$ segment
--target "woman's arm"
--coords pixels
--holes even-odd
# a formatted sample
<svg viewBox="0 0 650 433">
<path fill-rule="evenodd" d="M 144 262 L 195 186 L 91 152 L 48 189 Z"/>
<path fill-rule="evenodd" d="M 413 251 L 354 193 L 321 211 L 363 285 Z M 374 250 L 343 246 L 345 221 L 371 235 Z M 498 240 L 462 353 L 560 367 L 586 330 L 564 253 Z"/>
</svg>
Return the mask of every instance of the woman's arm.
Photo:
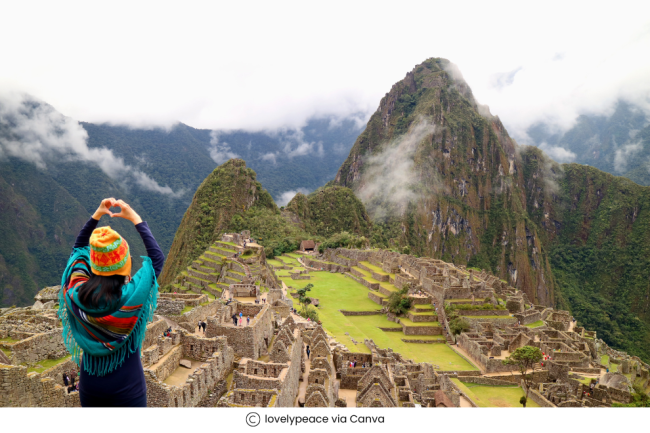
<svg viewBox="0 0 650 433">
<path fill-rule="evenodd" d="M 97 226 L 102 216 L 107 214 L 112 215 L 109 209 L 115 202 L 114 198 L 103 199 L 98 208 L 90 219 L 86 223 L 79 233 L 75 242 L 73 249 L 85 247 L 89 245 L 89 240 L 92 233 Z"/>
<path fill-rule="evenodd" d="M 158 278 L 162 270 L 164 264 L 165 256 L 152 234 L 146 222 L 142 222 L 134 226 L 139 233 L 147 251 L 147 255 L 151 258 L 156 277 Z"/>
<path fill-rule="evenodd" d="M 156 277 L 158 277 L 162 270 L 165 258 L 163 253 L 152 234 L 146 222 L 143 222 L 140 216 L 126 203 L 122 200 L 118 200 L 112 204 L 121 208 L 121 212 L 115 214 L 111 214 L 111 217 L 119 217 L 124 218 L 132 222 L 140 234 L 147 251 L 147 255 L 151 258 Z"/>
<path fill-rule="evenodd" d="M 97 226 L 99 221 L 91 217 L 86 223 L 79 233 L 74 244 L 73 249 L 85 247 L 89 245 L 89 240 L 92 233 Z"/>
</svg>

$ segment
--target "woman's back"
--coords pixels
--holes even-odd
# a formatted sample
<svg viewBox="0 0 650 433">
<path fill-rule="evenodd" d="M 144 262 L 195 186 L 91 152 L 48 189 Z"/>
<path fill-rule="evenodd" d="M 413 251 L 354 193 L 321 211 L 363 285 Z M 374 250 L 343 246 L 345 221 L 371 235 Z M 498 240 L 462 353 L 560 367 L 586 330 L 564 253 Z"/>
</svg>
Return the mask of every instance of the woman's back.
<svg viewBox="0 0 650 433">
<path fill-rule="evenodd" d="M 146 384 L 140 357 L 141 346 L 146 332 L 146 323 L 152 319 L 157 303 L 157 277 L 161 272 L 164 261 L 164 256 L 145 222 L 122 201 L 117 202 L 113 199 L 106 199 L 78 235 L 73 251 L 63 276 L 59 313 L 64 325 L 63 335 L 66 346 L 80 366 L 79 389 L 82 406 L 146 406 Z M 149 257 L 143 257 L 143 267 L 131 278 L 131 259 L 127 242 L 109 227 L 96 228 L 100 217 L 105 214 L 124 217 L 132 221 L 143 239 Z M 113 215 L 108 209 L 112 206 L 119 206 L 122 210 L 121 214 Z"/>
</svg>

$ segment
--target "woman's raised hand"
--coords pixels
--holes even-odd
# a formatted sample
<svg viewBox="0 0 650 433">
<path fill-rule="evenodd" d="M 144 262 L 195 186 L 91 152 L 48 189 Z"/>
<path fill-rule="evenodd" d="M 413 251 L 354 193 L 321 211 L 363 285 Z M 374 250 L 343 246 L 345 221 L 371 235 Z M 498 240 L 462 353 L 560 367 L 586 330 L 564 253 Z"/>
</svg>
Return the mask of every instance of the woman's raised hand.
<svg viewBox="0 0 650 433">
<path fill-rule="evenodd" d="M 129 205 L 122 200 L 118 200 L 112 204 L 113 207 L 118 207 L 122 210 L 120 212 L 115 214 L 111 213 L 111 217 L 118 217 L 126 219 L 130 221 L 135 225 L 136 225 L 142 222 L 141 218 Z"/>
<path fill-rule="evenodd" d="M 115 206 L 116 200 L 113 198 L 106 198 L 101 201 L 100 205 L 95 212 L 92 217 L 93 219 L 98 220 L 104 215 L 108 214 L 112 216 L 112 213 L 109 208 Z"/>
</svg>

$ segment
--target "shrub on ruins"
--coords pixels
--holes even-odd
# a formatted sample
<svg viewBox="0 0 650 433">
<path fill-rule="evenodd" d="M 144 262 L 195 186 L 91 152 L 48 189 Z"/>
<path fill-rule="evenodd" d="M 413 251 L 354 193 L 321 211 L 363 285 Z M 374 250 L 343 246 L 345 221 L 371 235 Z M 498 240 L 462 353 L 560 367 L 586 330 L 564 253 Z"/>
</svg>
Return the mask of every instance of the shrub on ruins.
<svg viewBox="0 0 650 433">
<path fill-rule="evenodd" d="M 388 302 L 387 306 L 389 311 L 397 315 L 401 315 L 405 314 L 411 308 L 412 304 L 412 300 L 408 296 L 408 287 L 405 287 L 399 291 L 391 293 L 388 298 Z"/>
<path fill-rule="evenodd" d="M 449 327 L 453 335 L 458 335 L 463 332 L 468 332 L 470 329 L 470 324 L 464 319 L 460 317 L 456 317 L 449 322 Z"/>
<path fill-rule="evenodd" d="M 449 303 L 450 302 L 445 302 L 444 305 L 444 310 L 447 317 L 447 320 L 451 322 L 453 320 L 459 317 L 459 316 L 454 305 Z"/>
<path fill-rule="evenodd" d="M 533 375 L 528 373 L 528 370 L 532 370 L 532 373 L 534 373 L 543 358 L 542 351 L 536 347 L 526 345 L 517 349 L 513 352 L 506 359 L 502 361 L 504 365 L 512 365 L 517 366 L 520 372 L 526 388 L 526 398 L 528 398 L 528 394 L 530 389 L 533 384 Z"/>
<path fill-rule="evenodd" d="M 314 322 L 319 322 L 319 317 L 318 313 L 315 308 L 311 307 L 313 308 L 307 308 L 300 313 L 300 315 L 306 319 L 308 318 L 309 319 Z"/>
</svg>

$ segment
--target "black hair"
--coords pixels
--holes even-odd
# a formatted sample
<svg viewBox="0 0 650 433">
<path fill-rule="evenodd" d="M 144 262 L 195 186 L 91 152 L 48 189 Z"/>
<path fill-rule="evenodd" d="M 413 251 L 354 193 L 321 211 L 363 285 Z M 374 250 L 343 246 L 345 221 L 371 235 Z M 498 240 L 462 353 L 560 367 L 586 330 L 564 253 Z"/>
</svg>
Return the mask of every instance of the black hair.
<svg viewBox="0 0 650 433">
<path fill-rule="evenodd" d="M 104 301 L 107 304 L 111 304 L 122 296 L 122 287 L 125 283 L 125 276 L 121 275 L 104 276 L 91 274 L 90 278 L 79 288 L 78 297 L 81 303 L 87 307 L 96 308 L 100 305 L 100 301 Z"/>
</svg>

